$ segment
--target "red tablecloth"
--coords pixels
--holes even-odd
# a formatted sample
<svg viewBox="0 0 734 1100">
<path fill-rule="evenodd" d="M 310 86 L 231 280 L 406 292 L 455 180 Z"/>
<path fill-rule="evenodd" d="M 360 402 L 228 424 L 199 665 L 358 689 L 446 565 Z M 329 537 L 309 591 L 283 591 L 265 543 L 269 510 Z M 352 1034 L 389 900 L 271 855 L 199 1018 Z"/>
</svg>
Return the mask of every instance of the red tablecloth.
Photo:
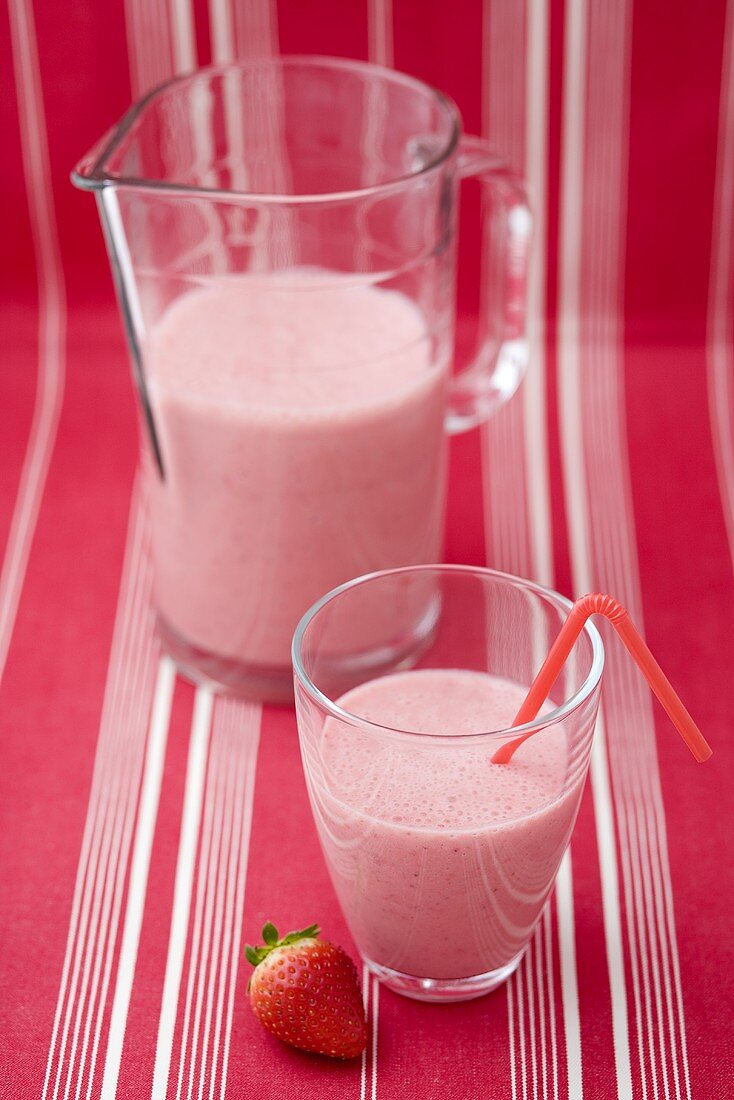
<svg viewBox="0 0 734 1100">
<path fill-rule="evenodd" d="M 3 1098 L 156 1097 L 408 1098 L 677 1097 L 716 1100 L 734 1095 L 731 830 L 734 580 L 734 482 L 731 245 L 734 210 L 734 2 L 652 4 L 602 0 L 347 0 L 234 0 L 9 0 L 10 24 L 0 15 L 3 260 L 0 460 L 0 1094 Z M 70 166 L 145 87 L 196 62 L 279 50 L 369 56 L 414 72 L 457 97 L 469 129 L 490 134 L 528 174 L 538 221 L 533 363 L 520 393 L 486 429 L 453 445 L 448 559 L 488 563 L 552 583 L 567 594 L 608 588 L 627 604 L 716 750 L 711 764 L 697 768 L 612 639 L 591 777 L 568 861 L 526 959 L 505 988 L 479 1002 L 444 1008 L 419 1005 L 365 984 L 373 1031 L 363 1062 L 333 1065 L 281 1047 L 256 1025 L 246 1005 L 243 945 L 269 916 L 282 927 L 320 921 L 329 937 L 350 945 L 310 823 L 292 712 L 217 699 L 178 680 L 152 635 L 146 532 L 135 487 L 136 442 L 131 386 L 94 204 L 67 184 Z M 462 310 L 470 320 L 477 265 L 469 210 L 464 223 Z"/>
</svg>

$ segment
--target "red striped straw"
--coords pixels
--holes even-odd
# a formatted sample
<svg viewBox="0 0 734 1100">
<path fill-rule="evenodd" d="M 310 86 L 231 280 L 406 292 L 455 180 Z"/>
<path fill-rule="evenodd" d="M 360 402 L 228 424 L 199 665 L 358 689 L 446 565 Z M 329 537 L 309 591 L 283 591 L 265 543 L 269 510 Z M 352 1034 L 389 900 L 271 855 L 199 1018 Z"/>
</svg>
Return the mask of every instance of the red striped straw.
<svg viewBox="0 0 734 1100">
<path fill-rule="evenodd" d="M 712 750 L 658 664 L 623 606 L 611 596 L 597 593 L 585 595 L 575 602 L 513 722 L 513 727 L 525 724 L 536 718 L 543 703 L 546 699 L 587 620 L 592 614 L 600 614 L 607 618 L 612 624 L 670 718 L 697 761 L 701 764 L 712 755 Z M 537 731 L 532 730 L 504 744 L 495 752 L 491 759 L 494 764 L 508 764 L 517 748 Z"/>
</svg>

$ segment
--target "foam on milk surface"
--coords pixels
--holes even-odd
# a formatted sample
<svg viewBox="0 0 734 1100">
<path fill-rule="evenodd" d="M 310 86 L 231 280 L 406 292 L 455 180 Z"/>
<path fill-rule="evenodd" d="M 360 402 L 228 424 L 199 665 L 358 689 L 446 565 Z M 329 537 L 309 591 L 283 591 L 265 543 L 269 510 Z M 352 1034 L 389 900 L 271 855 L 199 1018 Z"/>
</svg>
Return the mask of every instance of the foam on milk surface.
<svg viewBox="0 0 734 1100">
<path fill-rule="evenodd" d="M 513 767 L 490 765 L 491 741 L 458 747 L 413 745 L 405 741 L 376 743 L 374 737 L 331 720 L 324 728 L 324 759 L 331 791 L 346 803 L 382 820 L 439 829 L 480 827 L 521 817 L 552 801 L 562 790 L 567 768 L 567 747 L 562 726 L 542 729 L 516 753 Z M 361 685 L 340 698 L 339 705 L 352 714 L 392 729 L 451 737 L 508 729 L 527 691 L 515 682 L 473 671 L 428 669 L 394 674 Z"/>
<path fill-rule="evenodd" d="M 250 411 L 259 406 L 297 416 L 322 409 L 355 409 L 390 398 L 424 380 L 431 367 L 430 342 L 422 313 L 406 296 L 396 291 L 361 285 L 333 273 L 299 268 L 278 274 L 230 276 L 181 296 L 164 314 L 151 334 L 148 350 L 152 383 L 156 388 L 228 405 L 245 403 Z"/>
</svg>

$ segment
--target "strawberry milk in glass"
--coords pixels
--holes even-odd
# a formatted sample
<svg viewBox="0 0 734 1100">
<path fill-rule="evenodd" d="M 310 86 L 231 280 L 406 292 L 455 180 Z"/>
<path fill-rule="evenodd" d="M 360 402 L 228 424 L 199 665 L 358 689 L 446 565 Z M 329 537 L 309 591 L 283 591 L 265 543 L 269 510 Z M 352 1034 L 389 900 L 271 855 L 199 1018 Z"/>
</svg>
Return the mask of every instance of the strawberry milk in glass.
<svg viewBox="0 0 734 1100">
<path fill-rule="evenodd" d="M 164 84 L 135 106 L 76 168 L 74 182 L 96 194 L 127 332 L 140 408 L 143 467 L 152 526 L 155 606 L 161 635 L 180 667 L 194 678 L 263 698 L 283 699 L 291 696 L 290 641 L 298 619 L 321 594 L 351 577 L 375 570 L 441 560 L 447 435 L 476 425 L 515 390 L 526 363 L 524 304 L 530 218 L 521 188 L 483 142 L 463 136 L 457 111 L 445 97 L 412 78 L 359 62 L 285 57 L 205 69 Z M 482 306 L 478 348 L 472 365 L 455 376 L 453 366 L 457 194 L 459 180 L 478 176 L 484 192 Z M 376 650 L 391 621 L 377 612 L 366 625 Z M 425 623 L 427 606 L 418 600 L 410 613 Z"/>
<path fill-rule="evenodd" d="M 562 596 L 519 579 L 487 570 L 455 566 L 427 567 L 382 572 L 344 585 L 320 600 L 298 625 L 293 650 L 300 745 L 313 814 L 332 882 L 357 946 L 370 970 L 393 990 L 415 998 L 440 1002 L 470 999 L 491 991 L 516 969 L 540 917 L 573 829 L 587 771 L 603 669 L 603 651 L 598 631 L 587 624 L 537 720 L 509 732 L 515 716 L 571 605 Z M 380 667 L 365 619 L 390 606 L 395 611 L 391 634 L 384 635 L 379 653 L 394 655 Z M 533 731 L 507 764 L 492 763 L 492 756 L 508 739 Z M 422 603 L 434 607 L 428 631 L 399 610 Z"/>
</svg>

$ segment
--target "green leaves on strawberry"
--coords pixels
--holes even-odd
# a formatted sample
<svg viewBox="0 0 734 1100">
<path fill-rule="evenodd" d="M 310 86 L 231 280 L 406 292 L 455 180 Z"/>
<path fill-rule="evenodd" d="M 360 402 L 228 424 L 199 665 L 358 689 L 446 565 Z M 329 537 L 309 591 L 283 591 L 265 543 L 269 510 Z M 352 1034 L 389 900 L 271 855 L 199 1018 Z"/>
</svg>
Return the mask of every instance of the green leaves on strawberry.
<svg viewBox="0 0 734 1100">
<path fill-rule="evenodd" d="M 246 958 L 255 968 L 248 985 L 251 1006 L 257 1019 L 279 1039 L 301 1049 L 335 1058 L 346 1059 L 359 1056 L 366 1047 L 367 1029 L 356 967 L 343 949 L 318 938 L 320 930 L 316 924 L 280 938 L 274 925 L 267 921 L 262 930 L 264 944 L 257 946 L 246 945 Z"/>
</svg>

